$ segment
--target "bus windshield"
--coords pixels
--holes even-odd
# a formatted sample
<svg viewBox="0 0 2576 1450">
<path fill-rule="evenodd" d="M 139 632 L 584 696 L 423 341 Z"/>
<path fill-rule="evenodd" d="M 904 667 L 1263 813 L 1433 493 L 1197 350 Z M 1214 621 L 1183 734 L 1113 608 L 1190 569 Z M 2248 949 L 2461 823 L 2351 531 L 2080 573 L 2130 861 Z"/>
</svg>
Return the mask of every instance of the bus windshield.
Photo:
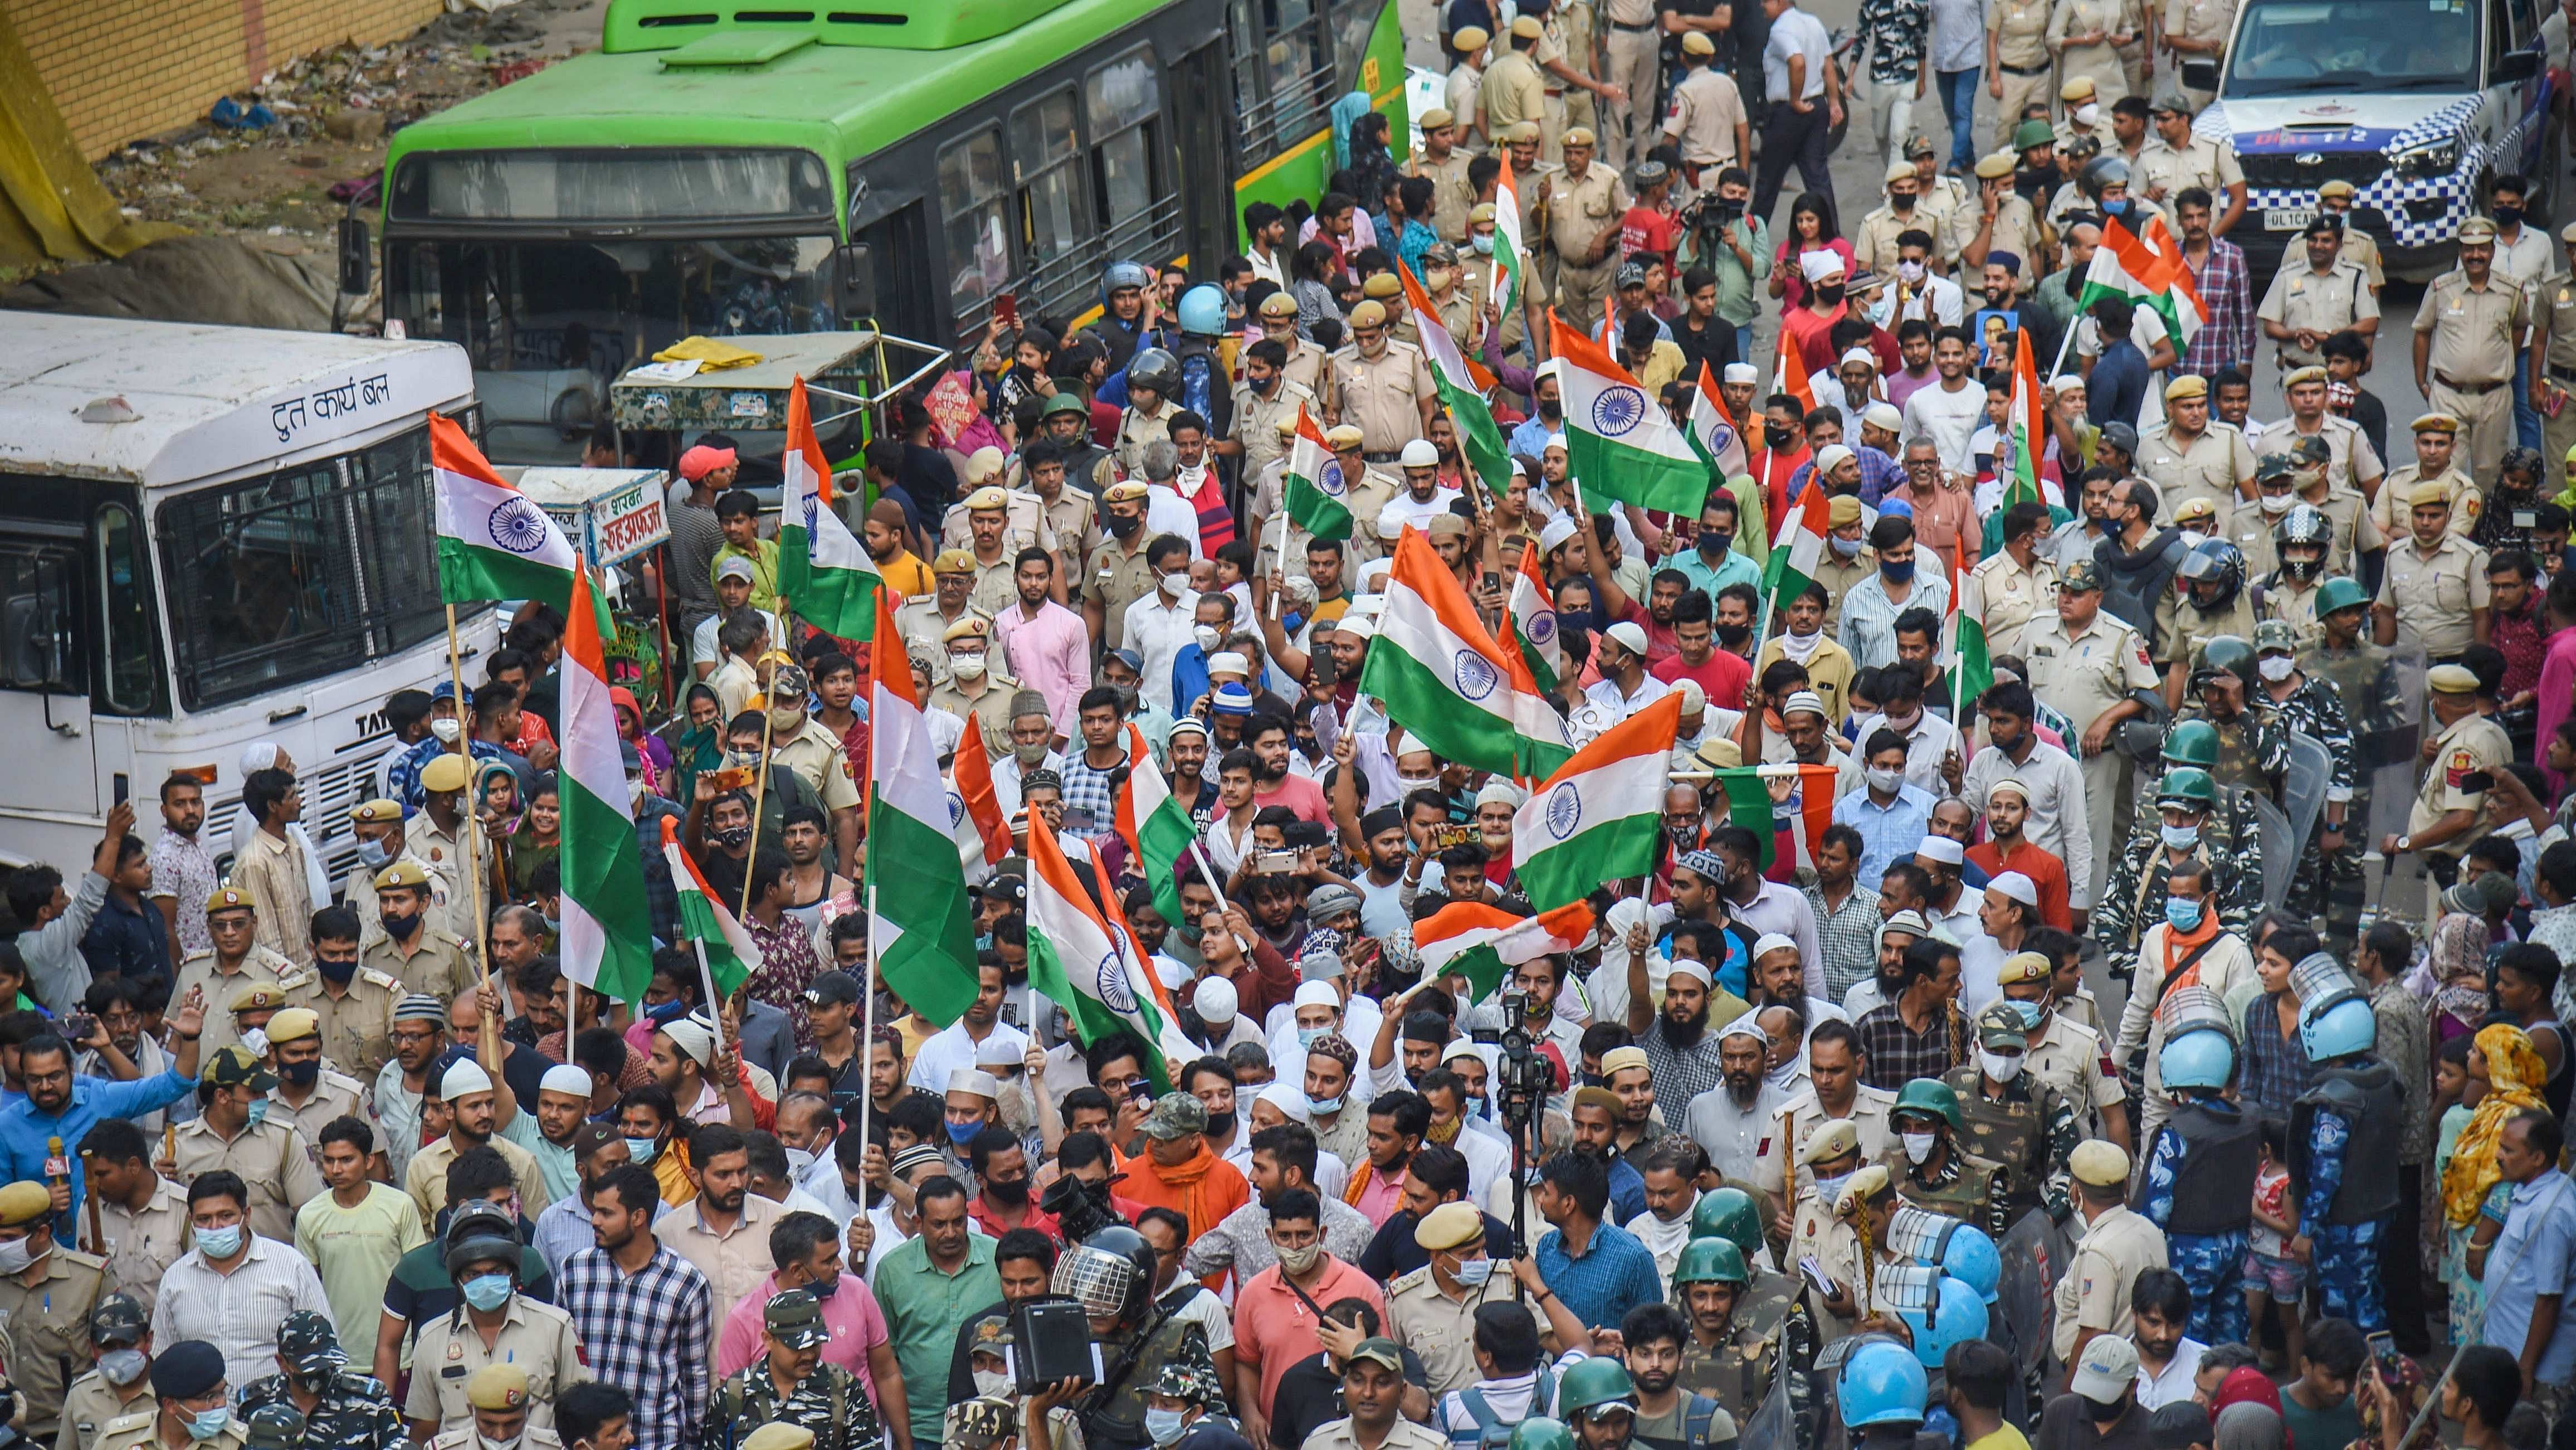
<svg viewBox="0 0 2576 1450">
<path fill-rule="evenodd" d="M 834 330 L 838 325 L 831 303 L 832 236 L 819 234 L 692 240 L 397 240 L 388 248 L 387 316 L 404 320 L 412 336 L 454 342 L 468 351 L 486 418 L 491 456 L 506 462 L 567 463 L 577 461 L 594 423 L 605 417 L 608 385 L 625 370 L 686 336 L 754 336 Z"/>
<path fill-rule="evenodd" d="M 166 580 L 178 694 L 185 707 L 204 709 L 311 681 L 415 645 L 443 627 L 434 551 L 428 434 L 425 426 L 354 452 L 179 495 L 159 505 L 154 519 Z"/>
<path fill-rule="evenodd" d="M 2478 20 L 2469 0 L 2252 0 L 2238 30 L 2223 96 L 2231 100 L 2328 91 L 2369 92 L 2474 90 L 2478 84 Z"/>
</svg>

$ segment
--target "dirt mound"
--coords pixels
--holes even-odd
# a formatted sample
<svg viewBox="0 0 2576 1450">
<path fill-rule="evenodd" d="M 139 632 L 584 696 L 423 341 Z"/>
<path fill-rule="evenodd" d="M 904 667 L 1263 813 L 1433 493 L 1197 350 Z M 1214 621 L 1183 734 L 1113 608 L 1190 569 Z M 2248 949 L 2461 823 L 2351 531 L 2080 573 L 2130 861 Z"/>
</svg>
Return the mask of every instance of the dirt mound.
<svg viewBox="0 0 2576 1450">
<path fill-rule="evenodd" d="M 149 244 L 116 261 L 45 273 L 0 295 L 0 308 L 94 316 L 317 331 L 330 329 L 336 285 L 335 261 L 328 253 L 304 248 L 291 252 L 260 237 L 192 235 Z"/>
</svg>

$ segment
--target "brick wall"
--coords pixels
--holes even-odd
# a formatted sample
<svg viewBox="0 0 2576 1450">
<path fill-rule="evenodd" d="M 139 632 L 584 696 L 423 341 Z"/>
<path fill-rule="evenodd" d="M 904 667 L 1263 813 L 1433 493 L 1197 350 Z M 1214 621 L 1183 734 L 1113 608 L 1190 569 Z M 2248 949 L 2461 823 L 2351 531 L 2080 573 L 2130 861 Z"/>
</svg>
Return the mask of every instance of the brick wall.
<svg viewBox="0 0 2576 1450">
<path fill-rule="evenodd" d="M 294 57 L 343 42 L 376 43 L 406 35 L 442 11 L 442 0 L 0 0 L 0 13 L 5 13 L 84 154 L 95 158 L 128 141 L 181 126 L 203 115 L 219 95 L 244 88 Z"/>
</svg>

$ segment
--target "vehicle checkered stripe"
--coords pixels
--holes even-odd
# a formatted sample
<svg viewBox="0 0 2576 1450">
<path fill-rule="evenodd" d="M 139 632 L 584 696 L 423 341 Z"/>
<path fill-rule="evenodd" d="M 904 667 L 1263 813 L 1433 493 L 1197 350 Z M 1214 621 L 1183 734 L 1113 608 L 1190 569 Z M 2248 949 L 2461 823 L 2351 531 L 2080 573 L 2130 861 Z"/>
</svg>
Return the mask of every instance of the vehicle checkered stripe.
<svg viewBox="0 0 2576 1450">
<path fill-rule="evenodd" d="M 2459 162 L 2449 173 L 2433 176 L 2406 176 L 2391 167 L 2357 191 L 2356 208 L 2380 210 L 2390 225 L 2385 241 L 2400 248 L 2428 246 L 2452 240 L 2461 221 L 2474 211 L 2475 182 L 2488 168 L 2489 156 L 2518 157 L 2526 144 L 2534 118 L 2522 115 L 2491 145 L 2468 133 L 2481 103 L 2480 97 L 2471 94 L 2417 120 L 2375 148 L 2384 156 L 2455 134 L 2463 140 Z M 2316 200 L 2314 188 L 2248 186 L 2248 210 L 2314 207 Z M 2206 139 L 2231 136 L 2223 101 L 2210 106 L 2195 120 L 2194 133 Z M 2417 219 L 2409 205 L 2437 199 L 2444 206 L 2430 218 Z M 2323 128 L 2318 138 L 2326 149 L 2332 128 Z"/>
</svg>

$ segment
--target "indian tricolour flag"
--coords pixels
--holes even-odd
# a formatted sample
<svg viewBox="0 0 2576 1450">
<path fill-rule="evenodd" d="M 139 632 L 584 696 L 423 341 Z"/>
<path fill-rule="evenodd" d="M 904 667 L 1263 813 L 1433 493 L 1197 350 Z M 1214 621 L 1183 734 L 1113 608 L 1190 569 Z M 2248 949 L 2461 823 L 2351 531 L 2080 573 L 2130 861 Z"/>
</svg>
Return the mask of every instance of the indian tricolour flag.
<svg viewBox="0 0 2576 1450">
<path fill-rule="evenodd" d="M 1190 852 L 1197 833 L 1188 809 L 1175 797 L 1149 750 L 1132 756 L 1126 779 L 1117 791 L 1113 806 L 1114 830 L 1129 847 L 1152 890 L 1157 910 L 1176 927 L 1187 920 L 1178 891 L 1177 868 Z"/>
<path fill-rule="evenodd" d="M 1453 973 L 1465 975 L 1472 985 L 1472 1001 L 1480 1001 L 1492 994 L 1510 967 L 1546 956 L 1580 951 L 1593 931 L 1595 916 L 1589 905 L 1580 900 L 1527 918 L 1483 902 L 1458 901 L 1415 923 L 1412 936 L 1423 965 L 1424 978 Z"/>
<path fill-rule="evenodd" d="M 1767 558 L 1762 588 L 1767 610 L 1783 610 L 1816 580 L 1830 528 L 1831 499 L 1825 488 L 1813 482 L 1788 507 Z"/>
<path fill-rule="evenodd" d="M 498 600 L 536 599 L 562 610 L 568 605 L 578 553 L 554 521 L 540 506 L 498 476 L 458 423 L 434 413 L 429 418 L 435 506 L 436 552 L 442 599 L 449 604 Z"/>
<path fill-rule="evenodd" d="M 1705 361 L 1697 379 L 1690 414 L 1688 436 L 1698 454 L 1723 477 L 1731 479 L 1749 474 L 1749 459 L 1741 437 L 1725 409 L 1716 366 Z"/>
<path fill-rule="evenodd" d="M 1490 275 L 1490 304 L 1503 318 L 1511 317 L 1521 304 L 1525 263 L 1522 215 L 1516 179 L 1507 148 L 1497 148 L 1494 153 L 1500 164 L 1495 193 L 1495 265 Z"/>
<path fill-rule="evenodd" d="M 2181 248 L 2160 217 L 2150 215 L 2142 237 L 2117 220 L 2104 221 L 2102 242 L 2090 262 L 2075 306 L 2080 315 L 2101 297 L 2115 296 L 2155 311 L 2163 320 L 2177 355 L 2184 351 L 2209 316 L 2198 294 L 2189 268 L 2182 259 Z"/>
<path fill-rule="evenodd" d="M 1340 465 L 1311 415 L 1299 404 L 1297 426 L 1283 473 L 1283 505 L 1288 518 L 1311 537 L 1323 541 L 1344 541 L 1352 535 L 1354 519 Z"/>
<path fill-rule="evenodd" d="M 2012 455 L 2012 476 L 2003 493 L 2002 506 L 2006 508 L 2025 502 L 2044 502 L 2039 466 L 2047 435 L 2044 398 L 2040 388 L 2033 340 L 2026 328 L 2020 328 L 2014 349 L 2015 371 L 2008 412 L 2008 432 Z"/>
<path fill-rule="evenodd" d="M 1482 389 L 1491 385 L 1490 373 L 1480 379 L 1474 366 L 1465 359 L 1413 273 L 1399 260 L 1398 271 L 1422 350 L 1430 366 L 1437 394 L 1452 418 L 1460 452 L 1496 499 L 1508 490 L 1512 476 L 1506 442 L 1485 401 Z"/>
<path fill-rule="evenodd" d="M 1587 491 L 1696 520 L 1711 486 L 1711 471 L 1681 427 L 1673 422 L 1662 405 L 1598 345 L 1550 313 L 1551 349 L 1562 365 L 1559 373 L 1570 470 Z"/>
<path fill-rule="evenodd" d="M 1524 548 L 1521 564 L 1506 602 L 1507 629 L 1539 692 L 1549 694 L 1555 693 L 1564 675 L 1564 659 L 1557 627 L 1555 604 L 1545 582 L 1537 548 Z"/>
<path fill-rule="evenodd" d="M 1814 869 L 1814 852 L 1833 819 L 1837 771 L 1834 766 L 1784 763 L 1722 769 L 1715 772 L 1717 785 L 1727 800 L 1729 824 L 1752 831 L 1761 844 L 1761 864 L 1766 873 L 1771 873 L 1779 845 L 1776 836 L 1786 834 L 1791 851 L 1790 864 L 1802 869 Z M 1786 780 L 1786 800 L 1774 800 L 1772 786 Z"/>
<path fill-rule="evenodd" d="M 1981 580 L 1973 568 L 1954 558 L 1951 564 L 1951 652 L 1944 664 L 1952 673 L 1954 719 L 1960 716 L 1993 682 L 1990 647 L 1982 620 L 1984 605 Z M 1964 539 L 1958 552 L 1964 554 Z"/>
<path fill-rule="evenodd" d="M 560 670 L 559 744 L 561 963 L 565 976 L 618 1002 L 639 1002 L 650 982 L 653 949 L 645 885 L 622 761 L 621 740 L 605 664 L 597 597 L 576 557 Z"/>
<path fill-rule="evenodd" d="M 1029 868 L 1026 907 L 1028 985 L 1068 1011 L 1076 1038 L 1085 1046 L 1122 1031 L 1151 1048 L 1142 1064 L 1158 1095 L 1173 1088 L 1173 1067 L 1201 1054 L 1179 1033 L 1173 1008 L 1143 949 L 1124 921 L 1099 912 L 1051 830 L 1029 831 Z M 1089 863 L 1101 880 L 1109 879 L 1095 855 Z"/>
<path fill-rule="evenodd" d="M 662 822 L 662 851 L 677 889 L 681 934 L 696 943 L 718 993 L 729 995 L 763 964 L 763 954 L 740 923 L 714 892 L 678 838 L 676 819 L 666 816 Z"/>
<path fill-rule="evenodd" d="M 937 764 L 938 752 L 913 685 L 909 661 L 891 615 L 890 594 L 879 590 L 872 636 L 870 724 L 872 739 L 864 877 L 873 908 L 871 939 L 881 979 L 926 1020 L 944 1028 L 957 1020 L 977 996 L 976 951 L 964 875 Z"/>
<path fill-rule="evenodd" d="M 1546 910 L 1581 900 L 1605 883 L 1653 872 L 1662 830 L 1662 802 L 1669 785 L 1669 763 L 1683 703 L 1678 693 L 1668 693 L 1588 743 L 1536 789 L 1515 813 L 1512 828 L 1513 858 L 1518 878 L 1530 903 Z"/>
<path fill-rule="evenodd" d="M 1368 649 L 1358 689 L 1382 703 L 1389 718 L 1440 755 L 1468 768 L 1536 779 L 1550 774 L 1573 753 L 1562 718 L 1539 693 L 1526 666 L 1492 639 L 1459 584 L 1421 533 L 1408 525 L 1398 544 L 1373 645 Z"/>
<path fill-rule="evenodd" d="M 834 508 L 831 470 L 812 426 L 806 382 L 799 376 L 792 383 L 788 402 L 779 534 L 778 588 L 797 618 L 825 632 L 844 639 L 863 642 L 872 639 L 882 578 L 873 560 Z"/>
<path fill-rule="evenodd" d="M 1010 855 L 1014 844 L 1007 817 L 1001 809 L 981 728 L 964 731 L 952 757 L 955 829 L 960 865 L 969 884 L 979 883 L 990 875 L 992 868 Z"/>
</svg>

